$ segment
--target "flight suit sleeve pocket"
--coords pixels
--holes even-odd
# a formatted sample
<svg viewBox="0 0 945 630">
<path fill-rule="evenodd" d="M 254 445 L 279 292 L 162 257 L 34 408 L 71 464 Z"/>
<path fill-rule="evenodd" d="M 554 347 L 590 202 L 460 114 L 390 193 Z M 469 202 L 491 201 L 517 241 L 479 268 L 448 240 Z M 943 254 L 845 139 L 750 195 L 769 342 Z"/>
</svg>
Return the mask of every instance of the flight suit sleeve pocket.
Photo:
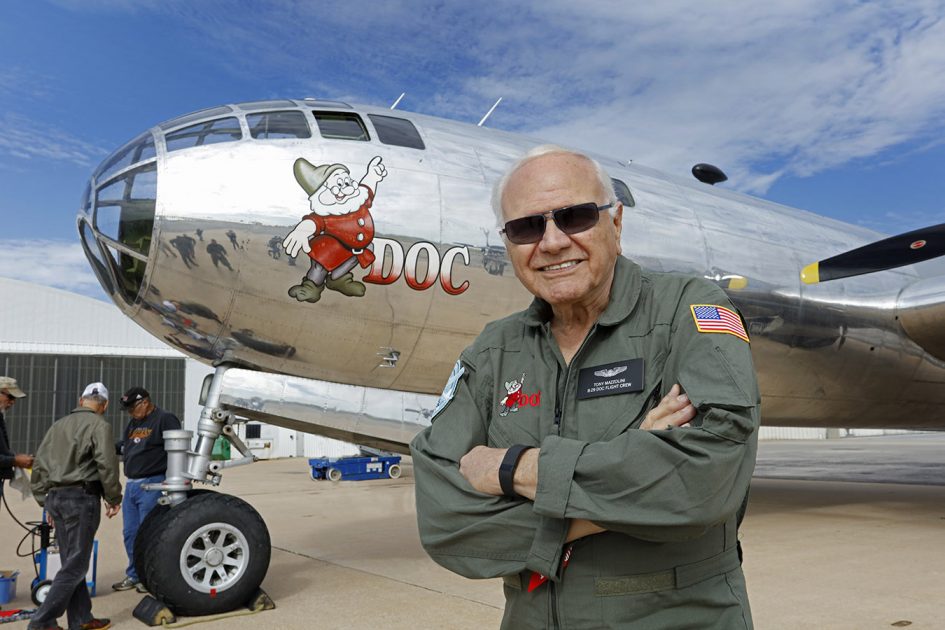
<svg viewBox="0 0 945 630">
<path fill-rule="evenodd" d="M 734 360 L 721 346 L 717 346 L 700 355 L 697 361 L 687 363 L 679 373 L 680 383 L 699 413 L 693 424 L 727 439 L 739 442 L 746 441 L 755 428 L 753 408 L 760 402 L 750 359 Z"/>
</svg>

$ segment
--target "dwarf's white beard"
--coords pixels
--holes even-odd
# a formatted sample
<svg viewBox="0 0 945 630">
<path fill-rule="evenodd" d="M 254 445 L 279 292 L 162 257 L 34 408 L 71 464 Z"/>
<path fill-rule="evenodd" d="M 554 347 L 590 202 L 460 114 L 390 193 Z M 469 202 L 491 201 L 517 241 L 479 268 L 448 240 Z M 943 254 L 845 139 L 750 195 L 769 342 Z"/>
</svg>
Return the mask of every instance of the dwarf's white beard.
<svg viewBox="0 0 945 630">
<path fill-rule="evenodd" d="M 368 198 L 368 191 L 363 187 L 359 186 L 356 194 L 352 197 L 344 201 L 329 206 L 322 204 L 317 198 L 319 190 L 310 197 L 310 206 L 313 213 L 322 216 L 342 215 L 356 212 Z"/>
</svg>

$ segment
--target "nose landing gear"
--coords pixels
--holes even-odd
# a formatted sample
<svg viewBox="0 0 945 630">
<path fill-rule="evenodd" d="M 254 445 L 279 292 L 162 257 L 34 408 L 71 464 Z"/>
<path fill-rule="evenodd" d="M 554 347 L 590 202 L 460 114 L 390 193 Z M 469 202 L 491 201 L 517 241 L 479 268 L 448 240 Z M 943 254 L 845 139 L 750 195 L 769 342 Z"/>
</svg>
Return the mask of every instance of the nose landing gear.
<svg viewBox="0 0 945 630">
<path fill-rule="evenodd" d="M 140 560 L 143 570 L 139 575 L 147 590 L 157 599 L 165 603 L 175 614 L 187 616 L 221 613 L 243 606 L 258 589 L 267 572 L 270 559 L 271 543 L 265 523 L 252 506 L 237 497 L 213 492 L 204 492 L 163 510 L 146 520 L 136 541 L 136 565 Z M 147 539 L 140 533 L 149 534 Z"/>
</svg>

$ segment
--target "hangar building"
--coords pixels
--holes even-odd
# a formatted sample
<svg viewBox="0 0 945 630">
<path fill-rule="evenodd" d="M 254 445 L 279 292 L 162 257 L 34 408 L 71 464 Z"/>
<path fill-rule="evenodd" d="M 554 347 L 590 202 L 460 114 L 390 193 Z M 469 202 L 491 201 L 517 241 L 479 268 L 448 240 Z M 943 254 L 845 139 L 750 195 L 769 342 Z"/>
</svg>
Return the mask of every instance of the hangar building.
<svg viewBox="0 0 945 630">
<path fill-rule="evenodd" d="M 111 304 L 67 291 L 7 278 L 0 278 L 0 373 L 15 378 L 28 395 L 5 414 L 12 447 L 15 452 L 34 452 L 51 423 L 73 409 L 82 390 L 90 382 L 101 381 L 109 388 L 113 401 L 105 415 L 118 436 L 128 419 L 117 403 L 118 397 L 131 386 L 141 385 L 150 392 L 155 404 L 176 414 L 188 430 L 195 431 L 201 409 L 197 401 L 203 379 L 213 369 L 178 352 L 146 332 Z M 356 447 L 338 441 L 259 423 L 251 423 L 240 428 L 240 434 L 258 457 L 306 457 L 351 455 L 359 452 Z"/>
</svg>

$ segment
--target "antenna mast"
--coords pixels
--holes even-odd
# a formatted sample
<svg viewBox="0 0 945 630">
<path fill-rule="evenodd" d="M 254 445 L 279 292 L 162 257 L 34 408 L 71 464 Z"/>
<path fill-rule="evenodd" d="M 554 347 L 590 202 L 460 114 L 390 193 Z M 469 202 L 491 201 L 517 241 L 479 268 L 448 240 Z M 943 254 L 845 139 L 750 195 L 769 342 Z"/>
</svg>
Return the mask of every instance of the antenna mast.
<svg viewBox="0 0 945 630">
<path fill-rule="evenodd" d="M 400 102 L 403 97 L 405 96 L 405 92 L 403 92 L 395 101 L 390 107 L 391 110 L 394 110 Z"/>
<path fill-rule="evenodd" d="M 502 100 L 502 97 L 499 98 L 495 103 L 485 115 L 479 122 L 477 126 L 482 126 L 493 112 Z"/>
</svg>

